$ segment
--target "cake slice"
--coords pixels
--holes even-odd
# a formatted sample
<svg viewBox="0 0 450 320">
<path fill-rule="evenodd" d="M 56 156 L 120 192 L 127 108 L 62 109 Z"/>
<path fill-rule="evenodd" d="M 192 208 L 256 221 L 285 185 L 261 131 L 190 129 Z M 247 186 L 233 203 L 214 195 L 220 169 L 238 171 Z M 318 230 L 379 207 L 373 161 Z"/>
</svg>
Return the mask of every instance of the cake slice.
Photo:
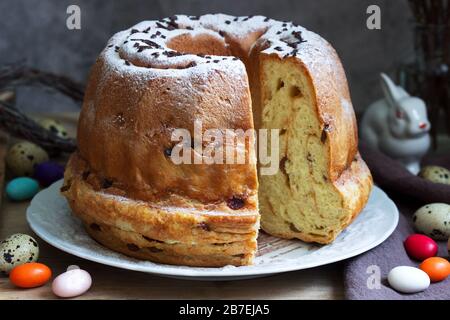
<svg viewBox="0 0 450 320">
<path fill-rule="evenodd" d="M 273 235 L 285 238 L 296 238 L 305 241 L 326 244 L 332 242 L 337 236 L 357 215 L 363 208 L 366 203 L 372 187 L 372 179 L 369 170 L 357 151 L 357 125 L 348 90 L 345 74 L 340 61 L 334 49 L 324 40 L 317 35 L 303 29 L 301 33 L 266 47 L 267 39 L 273 39 L 268 31 L 255 46 L 254 51 L 259 52 L 259 65 L 258 78 L 260 91 L 254 101 L 260 104 L 254 106 L 257 127 L 279 129 L 279 171 L 274 175 L 259 175 L 259 198 L 262 229 Z M 291 41 L 302 41 L 300 51 L 289 46 Z"/>
</svg>

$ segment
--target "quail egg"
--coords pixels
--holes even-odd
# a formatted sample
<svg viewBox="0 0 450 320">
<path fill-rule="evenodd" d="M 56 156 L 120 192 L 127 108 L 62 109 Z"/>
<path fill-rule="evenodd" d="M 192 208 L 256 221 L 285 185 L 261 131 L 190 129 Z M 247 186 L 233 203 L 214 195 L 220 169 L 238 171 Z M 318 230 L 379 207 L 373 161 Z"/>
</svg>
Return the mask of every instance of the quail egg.
<svg viewBox="0 0 450 320">
<path fill-rule="evenodd" d="M 428 204 L 420 208 L 414 213 L 413 218 L 414 225 L 416 230 L 436 240 L 447 240 L 450 236 L 450 205 L 443 203 L 431 203 L 433 204 Z"/>
<path fill-rule="evenodd" d="M 8 150 L 5 161 L 8 169 L 16 176 L 30 176 L 33 174 L 35 165 L 49 160 L 49 157 L 46 151 L 37 145 L 33 143 L 27 141 L 23 141 L 15 144 Z"/>
<path fill-rule="evenodd" d="M 450 171 L 445 168 L 437 166 L 425 166 L 427 167 L 423 167 L 419 173 L 419 176 L 425 179 L 435 183 L 448 184 L 450 184 Z"/>
<path fill-rule="evenodd" d="M 39 254 L 39 248 L 38 244 L 36 240 L 30 236 L 25 234 L 18 233 L 12 235 L 5 239 L 0 243 L 0 272 L 7 274 L 15 267 L 24 263 L 33 262 L 37 261 Z"/>
<path fill-rule="evenodd" d="M 48 118 L 38 119 L 37 121 L 42 127 L 50 131 L 58 136 L 58 137 L 63 138 L 68 138 L 67 130 L 66 129 L 61 123 L 56 120 Z"/>
</svg>

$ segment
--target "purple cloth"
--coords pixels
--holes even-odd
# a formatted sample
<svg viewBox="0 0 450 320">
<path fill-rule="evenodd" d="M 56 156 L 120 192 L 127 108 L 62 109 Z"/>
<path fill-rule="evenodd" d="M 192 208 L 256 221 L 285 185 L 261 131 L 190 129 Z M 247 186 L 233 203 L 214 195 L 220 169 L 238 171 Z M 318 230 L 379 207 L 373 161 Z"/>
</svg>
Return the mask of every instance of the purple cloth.
<svg viewBox="0 0 450 320">
<path fill-rule="evenodd" d="M 360 146 L 360 152 L 370 168 L 376 184 L 386 192 L 395 202 L 400 212 L 399 224 L 392 235 L 382 244 L 368 252 L 347 261 L 344 270 L 345 292 L 347 299 L 355 299 L 359 300 L 366 299 L 430 299 L 434 300 L 441 299 L 450 300 L 450 277 L 440 283 L 432 283 L 428 289 L 422 292 L 414 294 L 402 294 L 391 289 L 387 283 L 387 274 L 394 266 L 405 265 L 417 267 L 420 263 L 409 258 L 404 250 L 403 243 L 407 236 L 414 233 L 411 216 L 422 205 L 433 202 L 439 202 L 450 203 L 450 185 L 432 183 L 410 173 L 398 162 L 384 155 L 365 146 Z M 375 265 L 380 268 L 381 276 L 381 289 L 369 289 L 367 284 L 368 278 L 372 275 L 367 271 L 370 265 Z M 430 164 L 442 166 L 450 169 L 450 156 L 425 159 L 423 164 Z M 447 243 L 442 240 L 439 244 L 439 256 L 448 258 Z"/>
</svg>

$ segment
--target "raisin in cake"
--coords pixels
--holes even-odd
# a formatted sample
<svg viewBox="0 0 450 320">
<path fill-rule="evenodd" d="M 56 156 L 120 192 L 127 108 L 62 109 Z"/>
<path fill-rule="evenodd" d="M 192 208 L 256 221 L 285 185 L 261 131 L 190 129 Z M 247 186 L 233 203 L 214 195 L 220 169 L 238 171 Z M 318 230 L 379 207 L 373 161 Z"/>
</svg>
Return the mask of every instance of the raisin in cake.
<svg viewBox="0 0 450 320">
<path fill-rule="evenodd" d="M 371 175 L 357 149 L 357 127 L 343 68 L 333 48 L 318 35 L 290 22 L 282 22 L 260 16 L 240 17 L 217 14 L 197 17 L 179 15 L 157 21 L 145 21 L 112 37 L 94 65 L 87 88 L 78 126 L 78 151 L 72 155 L 65 172 L 65 183 L 62 189 L 73 211 L 83 222 L 89 234 L 103 245 L 130 256 L 163 263 L 201 266 L 250 265 L 256 253 L 258 228 L 276 236 L 326 244 L 332 242 L 362 209 L 367 201 L 372 185 Z M 240 147 L 247 161 L 243 164 L 174 164 L 170 156 L 174 143 L 170 136 L 176 128 L 186 128 L 193 134 L 195 122 L 201 120 L 203 129 L 279 129 L 279 171 L 273 175 L 259 175 L 254 159 L 256 155 L 254 144 L 248 143 Z"/>
</svg>

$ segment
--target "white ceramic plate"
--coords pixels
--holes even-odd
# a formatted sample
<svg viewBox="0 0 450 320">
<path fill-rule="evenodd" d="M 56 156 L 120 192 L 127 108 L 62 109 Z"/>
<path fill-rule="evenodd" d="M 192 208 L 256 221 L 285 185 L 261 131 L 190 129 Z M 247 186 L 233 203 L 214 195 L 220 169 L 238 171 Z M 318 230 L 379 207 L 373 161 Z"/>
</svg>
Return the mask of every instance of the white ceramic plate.
<svg viewBox="0 0 450 320">
<path fill-rule="evenodd" d="M 82 258 L 111 266 L 170 277 L 203 280 L 231 280 L 258 277 L 284 272 L 310 268 L 335 262 L 355 256 L 373 248 L 383 242 L 394 230 L 398 222 L 398 211 L 395 205 L 381 189 L 374 187 L 366 207 L 350 226 L 345 229 L 332 244 L 324 246 L 309 244 L 296 240 L 289 240 L 279 239 L 262 233 L 258 239 L 259 249 L 254 265 L 241 267 L 227 266 L 220 268 L 212 268 L 177 266 L 167 265 L 137 260 L 112 251 L 102 246 L 90 238 L 84 230 L 80 221 L 72 215 L 65 198 L 60 195 L 59 190 L 63 181 L 58 181 L 35 196 L 27 210 L 27 220 L 34 232 L 45 241 L 59 249 Z"/>
</svg>

